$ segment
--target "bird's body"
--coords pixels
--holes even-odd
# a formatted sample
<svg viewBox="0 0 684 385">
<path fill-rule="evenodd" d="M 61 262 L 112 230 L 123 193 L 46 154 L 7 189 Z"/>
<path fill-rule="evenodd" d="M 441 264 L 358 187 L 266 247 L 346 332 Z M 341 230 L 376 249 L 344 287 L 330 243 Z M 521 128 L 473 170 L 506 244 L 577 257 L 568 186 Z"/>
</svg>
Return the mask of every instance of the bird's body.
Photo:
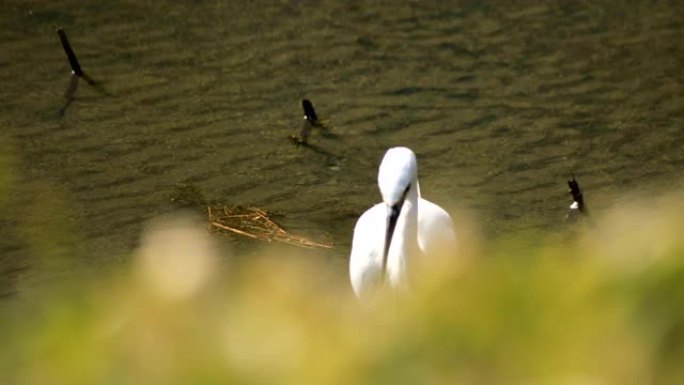
<svg viewBox="0 0 684 385">
<path fill-rule="evenodd" d="M 369 209 L 358 219 L 354 232 L 350 262 L 350 276 L 353 289 L 359 297 L 385 283 L 392 287 L 405 287 L 413 265 L 425 262 L 433 255 L 453 252 L 456 242 L 452 221 L 448 213 L 437 205 L 420 197 L 420 190 L 417 178 L 417 166 L 414 153 L 407 148 L 399 147 L 388 150 L 380 167 L 378 178 L 378 182 L 384 202 L 375 205 Z"/>
</svg>

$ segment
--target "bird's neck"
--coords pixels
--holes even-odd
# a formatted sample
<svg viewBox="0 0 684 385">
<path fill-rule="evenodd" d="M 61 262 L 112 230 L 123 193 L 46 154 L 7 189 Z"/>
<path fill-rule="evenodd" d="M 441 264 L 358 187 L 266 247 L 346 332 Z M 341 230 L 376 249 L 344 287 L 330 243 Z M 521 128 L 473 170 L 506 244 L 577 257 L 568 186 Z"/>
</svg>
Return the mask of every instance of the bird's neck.
<svg viewBox="0 0 684 385">
<path fill-rule="evenodd" d="M 387 275 L 392 286 L 399 286 L 406 283 L 406 274 L 409 266 L 417 258 L 420 251 L 418 244 L 417 234 L 418 230 L 418 212 L 419 190 L 416 182 L 408 192 L 399 216 L 388 253 L 387 264 Z"/>
</svg>

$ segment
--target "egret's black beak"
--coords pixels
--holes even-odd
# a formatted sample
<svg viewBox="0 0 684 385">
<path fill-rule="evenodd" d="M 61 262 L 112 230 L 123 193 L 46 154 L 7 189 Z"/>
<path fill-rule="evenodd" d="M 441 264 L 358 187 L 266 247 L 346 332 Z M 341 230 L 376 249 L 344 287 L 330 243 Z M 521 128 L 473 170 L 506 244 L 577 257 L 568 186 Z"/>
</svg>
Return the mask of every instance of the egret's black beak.
<svg viewBox="0 0 684 385">
<path fill-rule="evenodd" d="M 400 200 L 395 204 L 389 207 L 387 219 L 387 223 L 385 244 L 384 248 L 382 266 L 382 278 L 384 281 L 386 273 L 388 253 L 390 248 L 390 244 L 393 236 L 397 221 L 404 203 L 406 195 L 410 188 L 410 184 L 405 190 Z"/>
</svg>

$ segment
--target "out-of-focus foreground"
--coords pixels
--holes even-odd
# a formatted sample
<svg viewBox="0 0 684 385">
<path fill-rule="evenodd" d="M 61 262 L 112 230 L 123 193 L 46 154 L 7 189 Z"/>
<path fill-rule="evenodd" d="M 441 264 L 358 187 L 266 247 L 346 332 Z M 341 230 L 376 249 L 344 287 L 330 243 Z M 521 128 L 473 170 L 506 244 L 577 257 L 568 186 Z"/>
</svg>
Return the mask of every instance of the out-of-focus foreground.
<svg viewBox="0 0 684 385">
<path fill-rule="evenodd" d="M 681 236 L 684 223 L 684 200 L 677 194 L 647 204 L 623 204 L 574 233 L 532 243 L 509 239 L 462 251 L 457 265 L 442 264 L 418 277 L 412 295 L 388 294 L 359 305 L 347 286 L 313 279 L 321 268 L 313 259 L 272 255 L 236 266 L 229 265 L 203 226 L 184 218 L 164 217 L 148 225 L 132 265 L 93 282 L 71 282 L 47 296 L 3 307 L 0 323 L 0 376 L 3 384 L 186 383 L 396 384 L 460 383 L 487 384 L 682 384 L 684 377 L 684 240 Z"/>
</svg>

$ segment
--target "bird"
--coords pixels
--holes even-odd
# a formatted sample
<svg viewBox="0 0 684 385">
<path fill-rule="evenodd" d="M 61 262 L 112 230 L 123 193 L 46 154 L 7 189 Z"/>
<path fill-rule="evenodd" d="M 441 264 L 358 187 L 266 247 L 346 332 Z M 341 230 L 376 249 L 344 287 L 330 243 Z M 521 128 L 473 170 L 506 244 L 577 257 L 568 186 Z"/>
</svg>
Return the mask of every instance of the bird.
<svg viewBox="0 0 684 385">
<path fill-rule="evenodd" d="M 450 216 L 443 208 L 421 197 L 417 174 L 417 161 L 414 152 L 406 147 L 394 147 L 387 150 L 379 167 L 378 176 L 378 185 L 383 201 L 373 206 L 362 214 L 355 225 L 350 256 L 349 271 L 352 288 L 357 297 L 361 298 L 383 286 L 399 289 L 408 289 L 408 278 L 416 263 L 429 262 L 430 256 L 453 251 L 456 245 L 456 238 L 453 222 Z"/>
</svg>

